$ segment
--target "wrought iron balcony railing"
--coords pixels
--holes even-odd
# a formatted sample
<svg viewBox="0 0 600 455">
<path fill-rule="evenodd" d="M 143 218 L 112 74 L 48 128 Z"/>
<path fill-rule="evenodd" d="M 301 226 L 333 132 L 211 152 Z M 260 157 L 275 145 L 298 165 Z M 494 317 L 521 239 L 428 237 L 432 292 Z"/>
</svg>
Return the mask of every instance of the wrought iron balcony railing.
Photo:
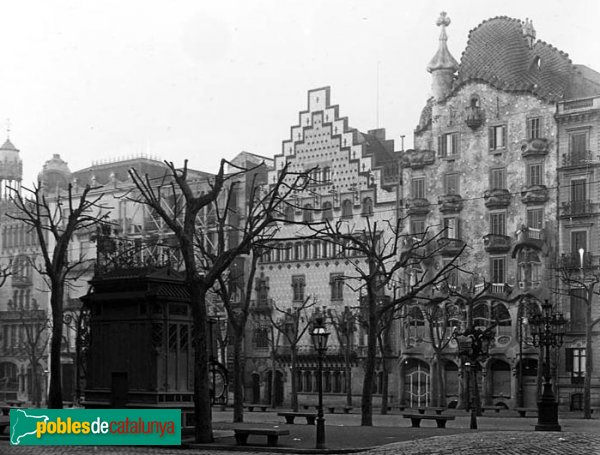
<svg viewBox="0 0 600 455">
<path fill-rule="evenodd" d="M 581 200 L 579 201 L 575 201 L 563 202 L 560 208 L 560 215 L 563 217 L 567 217 L 571 218 L 576 217 L 586 217 L 591 216 L 598 212 L 598 204 L 594 203 L 590 200 Z"/>
</svg>

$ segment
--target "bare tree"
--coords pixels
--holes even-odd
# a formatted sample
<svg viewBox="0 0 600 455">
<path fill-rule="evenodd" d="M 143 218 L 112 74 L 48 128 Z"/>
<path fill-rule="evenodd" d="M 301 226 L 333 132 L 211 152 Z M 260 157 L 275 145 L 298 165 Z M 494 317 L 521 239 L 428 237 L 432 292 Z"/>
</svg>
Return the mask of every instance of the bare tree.
<svg viewBox="0 0 600 455">
<path fill-rule="evenodd" d="M 594 299 L 600 297 L 600 290 L 597 285 L 600 281 L 600 272 L 598 267 L 593 267 L 591 254 L 580 250 L 578 259 L 575 254 L 563 256 L 558 270 L 559 278 L 564 287 L 557 292 L 580 303 L 585 311 L 583 326 L 585 333 L 585 366 L 583 390 L 583 419 L 592 419 L 591 398 L 591 384 L 594 371 L 593 358 L 593 329 L 600 321 L 600 317 L 593 318 L 592 312 Z M 571 325 L 577 322 L 572 320 Z"/>
<path fill-rule="evenodd" d="M 212 441 L 212 426 L 206 329 L 207 319 L 206 295 L 238 256 L 250 254 L 254 240 L 269 230 L 275 228 L 274 222 L 282 204 L 294 191 L 303 189 L 307 183 L 306 173 L 289 173 L 287 165 L 282 169 L 274 183 L 268 187 L 264 183 L 264 165 L 248 169 L 241 169 L 222 159 L 217 175 L 207 181 L 194 181 L 189 174 L 186 160 L 183 168 L 177 169 L 172 162 L 166 162 L 167 171 L 163 179 L 155 181 L 131 168 L 130 174 L 139 194 L 139 201 L 149 206 L 165 223 L 175 236 L 183 258 L 185 282 L 189 290 L 192 306 L 194 349 L 194 387 L 195 441 L 204 443 Z M 248 194 L 243 203 L 245 216 L 240 216 L 231 203 L 242 177 L 247 183 Z M 200 217 L 201 209 L 210 209 L 212 222 L 208 225 L 202 225 Z M 237 171 L 231 174 L 225 174 L 225 167 L 227 163 Z"/>
<path fill-rule="evenodd" d="M 29 400 L 37 407 L 41 406 L 42 386 L 40 379 L 40 362 L 45 356 L 48 343 L 48 320 L 44 310 L 31 310 L 20 308 L 19 313 L 20 324 L 24 333 L 23 349 L 28 359 L 31 371 L 31 386 Z"/>
<path fill-rule="evenodd" d="M 335 331 L 339 346 L 343 353 L 344 359 L 344 365 L 346 389 L 346 406 L 353 407 L 352 396 L 352 364 L 354 340 L 354 336 L 357 329 L 358 319 L 358 315 L 346 306 L 342 312 L 329 309 L 327 313 L 330 321 Z"/>
<path fill-rule="evenodd" d="M 286 341 L 290 349 L 291 391 L 291 407 L 296 413 L 298 410 L 297 372 L 298 354 L 298 345 L 310 326 L 311 320 L 307 312 L 308 309 L 315 306 L 317 302 L 315 298 L 308 296 L 300 304 L 284 310 L 273 304 L 274 312 L 267 313 L 273 328 L 279 332 Z"/>
<path fill-rule="evenodd" d="M 372 426 L 372 405 L 377 355 L 378 329 L 381 318 L 394 308 L 398 309 L 418 296 L 444 280 L 446 275 L 455 269 L 455 262 L 465 248 L 464 245 L 455 256 L 435 269 L 431 266 L 435 261 L 440 249 L 437 240 L 443 236 L 443 231 L 434 235 L 428 230 L 419 237 L 402 233 L 402 221 L 399 217 L 396 222 L 385 221 L 378 223 L 367 216 L 362 228 L 358 228 L 342 218 L 334 223 L 327 221 L 318 226 L 311 227 L 317 237 L 325 240 L 336 247 L 340 256 L 349 259 L 353 269 L 353 274 L 344 277 L 347 281 L 354 280 L 354 289 L 362 294 L 361 301 L 361 317 L 367 336 L 367 350 L 365 362 L 365 373 L 362 392 L 361 417 L 361 426 Z M 386 288 L 396 286 L 401 295 L 386 296 Z M 399 277 L 403 273 L 410 276 L 406 281 Z"/>
<path fill-rule="evenodd" d="M 90 233 L 109 216 L 107 207 L 101 205 L 102 194 L 94 191 L 98 189 L 87 185 L 79 192 L 75 190 L 70 183 L 65 191 L 61 191 L 47 197 L 41 186 L 25 189 L 27 199 L 19 191 L 12 189 L 11 198 L 17 212 L 6 214 L 11 218 L 22 222 L 33 230 L 39 243 L 42 261 L 41 266 L 31 260 L 31 264 L 46 280 L 50 289 L 50 297 L 52 334 L 50 344 L 50 383 L 48 395 L 48 408 L 63 408 L 61 368 L 61 347 L 63 336 L 63 309 L 65 289 L 68 283 L 77 281 L 85 274 L 89 272 L 88 261 L 83 257 L 74 257 L 70 252 L 70 246 L 75 235 Z"/>
</svg>

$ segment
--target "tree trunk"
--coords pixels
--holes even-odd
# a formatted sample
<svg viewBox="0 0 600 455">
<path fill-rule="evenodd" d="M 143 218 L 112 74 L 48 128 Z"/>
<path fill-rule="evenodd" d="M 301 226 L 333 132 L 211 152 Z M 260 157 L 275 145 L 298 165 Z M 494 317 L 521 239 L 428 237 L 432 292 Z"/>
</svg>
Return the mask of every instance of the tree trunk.
<svg viewBox="0 0 600 455">
<path fill-rule="evenodd" d="M 594 297 L 589 295 L 586 308 L 586 351 L 584 383 L 583 396 L 583 419 L 591 419 L 591 382 L 593 371 L 593 355 L 592 351 L 593 347 L 592 340 L 592 299 Z"/>
<path fill-rule="evenodd" d="M 243 328 L 239 331 L 236 327 L 233 333 L 233 423 L 243 422 L 244 418 L 243 412 L 244 392 L 245 360 L 242 358 L 243 354 Z"/>
<path fill-rule="evenodd" d="M 64 285 L 60 281 L 56 283 L 52 283 L 51 296 L 52 324 L 52 331 L 50 347 L 50 382 L 48 396 L 48 408 L 53 409 L 63 409 L 61 369 L 61 352 L 63 328 L 62 300 L 64 291 Z"/>
<path fill-rule="evenodd" d="M 271 372 L 270 393 L 271 391 L 270 397 L 271 407 L 274 408 L 276 407 L 276 389 L 275 391 L 276 385 L 276 355 L 274 351 L 272 352 L 271 361 Z"/>
<path fill-rule="evenodd" d="M 376 334 L 377 321 L 375 293 L 369 290 L 368 300 L 368 317 L 367 340 L 367 353 L 365 361 L 364 377 L 362 394 L 361 413 L 361 426 L 372 426 L 372 403 L 373 387 L 377 349 L 377 332 Z"/>
<path fill-rule="evenodd" d="M 206 290 L 202 284 L 195 280 L 189 285 L 194 326 L 194 401 L 195 423 L 195 441 L 199 443 L 208 443 L 213 441 L 212 428 L 212 411 L 211 409 L 208 352 L 207 339 L 207 316 L 205 303 L 207 288 Z"/>
<path fill-rule="evenodd" d="M 297 347 L 295 344 L 292 346 L 290 346 L 291 360 L 291 408 L 294 412 L 298 412 L 298 403 L 297 380 Z"/>
<path fill-rule="evenodd" d="M 469 376 L 469 370 L 461 361 L 460 369 L 459 394 L 458 398 L 457 409 L 469 409 L 470 407 Z"/>
<path fill-rule="evenodd" d="M 352 381 L 351 372 L 350 355 L 351 351 L 350 347 L 349 340 L 346 340 L 346 345 L 344 350 L 345 352 L 344 358 L 345 366 L 345 371 L 346 393 L 346 404 L 348 407 L 352 407 Z"/>
<path fill-rule="evenodd" d="M 388 409 L 388 399 L 389 379 L 389 375 L 387 362 L 384 356 L 382 354 L 382 379 L 381 402 L 381 415 L 387 415 Z"/>
</svg>

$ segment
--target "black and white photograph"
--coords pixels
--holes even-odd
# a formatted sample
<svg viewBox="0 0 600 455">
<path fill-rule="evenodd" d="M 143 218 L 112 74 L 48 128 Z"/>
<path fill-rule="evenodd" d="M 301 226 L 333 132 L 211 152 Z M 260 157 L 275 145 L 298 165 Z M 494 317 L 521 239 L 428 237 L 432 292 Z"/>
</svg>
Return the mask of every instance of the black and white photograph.
<svg viewBox="0 0 600 455">
<path fill-rule="evenodd" d="M 600 3 L 595 0 L 556 1 L 224 0 L 217 2 L 183 0 L 0 0 L 0 251 L 0 454 L 69 454 L 356 453 L 368 455 L 600 454 Z"/>
</svg>

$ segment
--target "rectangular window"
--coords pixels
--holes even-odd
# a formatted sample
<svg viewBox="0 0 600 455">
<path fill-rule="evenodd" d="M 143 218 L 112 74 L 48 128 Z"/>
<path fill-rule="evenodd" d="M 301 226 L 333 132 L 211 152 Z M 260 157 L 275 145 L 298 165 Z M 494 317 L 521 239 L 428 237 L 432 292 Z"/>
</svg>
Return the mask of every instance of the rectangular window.
<svg viewBox="0 0 600 455">
<path fill-rule="evenodd" d="M 293 301 L 300 302 L 304 301 L 305 280 L 305 276 L 292 276 Z"/>
<path fill-rule="evenodd" d="M 459 185 L 459 174 L 453 173 L 449 174 L 445 174 L 444 179 L 444 185 L 445 193 L 443 194 L 449 195 L 460 194 Z"/>
<path fill-rule="evenodd" d="M 490 213 L 490 233 L 498 235 L 506 235 L 506 216 L 505 212 L 496 212 L 494 213 Z"/>
<path fill-rule="evenodd" d="M 569 316 L 570 329 L 575 332 L 584 331 L 585 327 L 586 301 L 586 291 L 582 288 L 577 289 L 571 289 L 570 294 L 570 318 Z"/>
<path fill-rule="evenodd" d="M 533 163 L 528 165 L 527 172 L 527 183 L 529 186 L 538 185 L 543 185 L 543 163 Z"/>
<path fill-rule="evenodd" d="M 566 360 L 565 365 L 566 371 L 571 373 L 571 384 L 583 384 L 586 370 L 585 366 L 586 360 L 586 348 L 565 348 L 565 354 Z"/>
<path fill-rule="evenodd" d="M 541 137 L 541 119 L 538 117 L 534 118 L 527 119 L 527 135 L 528 139 L 536 139 Z"/>
<path fill-rule="evenodd" d="M 543 208 L 533 209 L 527 210 L 527 226 L 531 228 L 537 229 L 541 229 L 543 226 Z"/>
<path fill-rule="evenodd" d="M 460 239 L 459 224 L 459 219 L 456 217 L 448 217 L 443 220 L 445 232 L 444 236 L 451 239 Z"/>
<path fill-rule="evenodd" d="M 423 178 L 413 178 L 411 184 L 411 195 L 413 199 L 424 199 L 425 197 L 425 179 Z"/>
<path fill-rule="evenodd" d="M 458 155 L 458 147 L 459 137 L 458 133 L 447 133 L 439 136 L 438 141 L 438 156 L 443 157 L 450 157 Z"/>
<path fill-rule="evenodd" d="M 506 137 L 507 129 L 506 125 L 500 125 L 494 126 L 489 128 L 489 146 L 490 150 L 495 150 L 502 149 L 506 147 Z"/>
<path fill-rule="evenodd" d="M 411 220 L 410 225 L 410 233 L 414 235 L 424 234 L 426 229 L 425 225 L 425 221 L 421 219 L 414 219 L 416 220 Z"/>
<path fill-rule="evenodd" d="M 579 250 L 582 248 L 587 252 L 587 231 L 571 231 L 571 250 L 575 255 L 575 253 L 579 254 Z"/>
<path fill-rule="evenodd" d="M 506 175 L 505 168 L 494 168 L 490 170 L 490 189 L 506 189 Z"/>
<path fill-rule="evenodd" d="M 571 133 L 569 137 L 569 150 L 571 158 L 571 164 L 575 164 L 583 162 L 588 158 L 588 135 L 587 131 L 581 132 Z"/>
<path fill-rule="evenodd" d="M 587 183 L 586 179 L 572 179 L 571 182 L 571 202 L 580 202 L 586 200 L 586 189 Z"/>
<path fill-rule="evenodd" d="M 338 273 L 339 274 L 331 274 L 330 276 L 331 296 L 331 300 L 343 300 L 343 290 L 344 286 L 343 275 Z"/>
<path fill-rule="evenodd" d="M 256 328 L 254 331 L 254 343 L 257 349 L 258 348 L 268 348 L 269 346 L 269 333 L 267 328 Z"/>
<path fill-rule="evenodd" d="M 490 263 L 490 275 L 492 283 L 505 283 L 505 269 L 506 261 L 505 257 L 494 257 L 496 258 L 491 258 Z"/>
</svg>

